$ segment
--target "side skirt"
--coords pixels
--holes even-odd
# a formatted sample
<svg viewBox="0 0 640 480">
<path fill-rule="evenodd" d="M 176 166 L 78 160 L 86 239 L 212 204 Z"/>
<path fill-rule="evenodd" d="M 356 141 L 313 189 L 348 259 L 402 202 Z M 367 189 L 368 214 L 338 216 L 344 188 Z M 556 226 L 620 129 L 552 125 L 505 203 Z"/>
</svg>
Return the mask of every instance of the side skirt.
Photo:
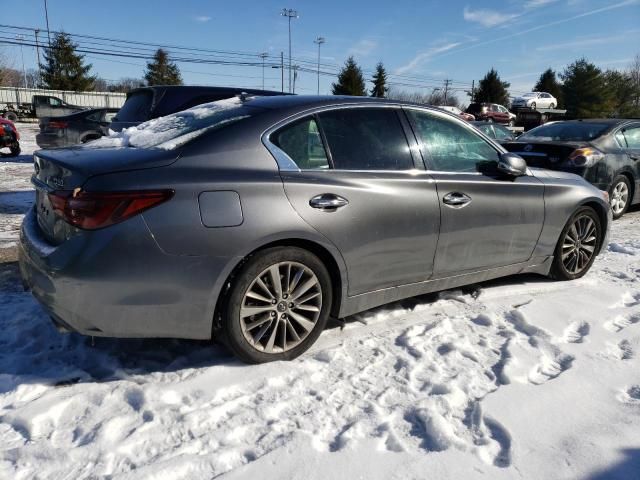
<svg viewBox="0 0 640 480">
<path fill-rule="evenodd" d="M 548 275 L 553 260 L 553 256 L 534 258 L 526 262 L 490 269 L 443 278 L 429 280 L 375 291 L 349 297 L 343 301 L 338 317 L 342 318 L 351 315 L 382 305 L 407 298 L 485 281 L 516 274 L 531 273 Z"/>
</svg>

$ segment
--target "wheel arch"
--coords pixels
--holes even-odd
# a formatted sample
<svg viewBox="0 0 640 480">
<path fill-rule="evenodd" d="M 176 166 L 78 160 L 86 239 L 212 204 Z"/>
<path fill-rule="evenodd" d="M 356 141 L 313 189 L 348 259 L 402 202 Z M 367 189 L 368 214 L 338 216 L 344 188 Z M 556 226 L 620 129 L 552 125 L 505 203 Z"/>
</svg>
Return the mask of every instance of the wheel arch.
<svg viewBox="0 0 640 480">
<path fill-rule="evenodd" d="M 616 176 L 621 175 L 625 176 L 628 180 L 630 185 L 630 196 L 629 194 L 630 202 L 630 206 L 635 202 L 633 202 L 635 195 L 636 188 L 635 181 L 635 177 L 630 167 L 626 167 L 618 172 L 614 177 L 614 181 Z M 613 187 L 613 181 L 612 184 Z"/>
<path fill-rule="evenodd" d="M 341 305 L 347 290 L 346 269 L 341 261 L 337 259 L 333 253 L 325 246 L 318 242 L 312 240 L 301 238 L 286 238 L 266 242 L 255 248 L 240 259 L 235 265 L 224 281 L 217 297 L 215 306 L 213 319 L 214 323 L 214 331 L 220 320 L 220 315 L 222 307 L 234 278 L 249 259 L 257 253 L 269 248 L 280 247 L 296 247 L 301 248 L 310 252 L 317 256 L 327 268 L 332 284 L 332 299 L 331 316 L 338 316 L 340 311 Z"/>
</svg>

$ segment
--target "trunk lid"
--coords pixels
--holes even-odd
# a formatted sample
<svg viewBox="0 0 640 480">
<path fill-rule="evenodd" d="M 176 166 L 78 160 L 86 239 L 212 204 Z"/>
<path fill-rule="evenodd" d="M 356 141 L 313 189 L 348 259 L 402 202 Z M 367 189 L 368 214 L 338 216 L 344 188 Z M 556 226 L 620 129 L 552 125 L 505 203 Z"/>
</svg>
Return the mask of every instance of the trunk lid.
<svg viewBox="0 0 640 480">
<path fill-rule="evenodd" d="M 134 148 L 108 149 L 92 149 L 79 147 L 56 150 L 41 150 L 34 154 L 34 166 L 35 172 L 32 177 L 32 182 L 36 189 L 36 209 L 38 224 L 45 238 L 53 245 L 59 245 L 78 231 L 54 213 L 51 203 L 48 197 L 48 193 L 59 190 L 72 191 L 83 186 L 89 178 L 98 175 L 116 172 L 162 167 L 174 163 L 178 157 L 176 151 L 167 151 L 159 149 L 138 149 Z"/>
<path fill-rule="evenodd" d="M 584 142 L 531 142 L 516 141 L 503 144 L 503 147 L 510 152 L 515 153 L 522 157 L 530 167 L 535 167 L 551 169 L 558 169 L 561 164 L 565 162 L 573 151 L 582 147 L 589 146 Z"/>
</svg>

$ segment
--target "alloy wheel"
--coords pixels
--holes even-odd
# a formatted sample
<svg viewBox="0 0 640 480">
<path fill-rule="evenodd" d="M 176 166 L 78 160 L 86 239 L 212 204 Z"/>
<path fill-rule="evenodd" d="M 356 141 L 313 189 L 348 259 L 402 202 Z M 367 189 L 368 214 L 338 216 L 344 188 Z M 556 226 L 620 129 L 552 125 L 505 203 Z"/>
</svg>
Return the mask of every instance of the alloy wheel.
<svg viewBox="0 0 640 480">
<path fill-rule="evenodd" d="M 322 289 L 318 277 L 309 267 L 297 262 L 280 262 L 265 269 L 254 279 L 244 294 L 240 310 L 240 320 L 242 332 L 245 338 L 254 348 L 265 353 L 279 353 L 288 351 L 300 344 L 315 327 L 322 309 Z"/>
<path fill-rule="evenodd" d="M 610 201 L 612 210 L 615 215 L 620 215 L 625 209 L 628 201 L 629 193 L 629 189 L 626 182 L 622 181 L 617 183 L 612 191 L 611 199 Z"/>
<path fill-rule="evenodd" d="M 576 218 L 566 233 L 562 246 L 562 262 L 566 270 L 570 273 L 575 275 L 580 273 L 589 265 L 592 258 L 594 256 L 597 243 L 597 229 L 594 220 L 588 215 L 583 215 Z"/>
</svg>

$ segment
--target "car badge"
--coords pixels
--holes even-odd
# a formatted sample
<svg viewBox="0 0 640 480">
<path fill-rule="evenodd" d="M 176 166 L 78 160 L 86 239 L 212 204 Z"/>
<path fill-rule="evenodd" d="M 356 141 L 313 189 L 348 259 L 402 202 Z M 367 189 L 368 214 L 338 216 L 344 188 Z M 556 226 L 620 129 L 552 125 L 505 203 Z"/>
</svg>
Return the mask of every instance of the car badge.
<svg viewBox="0 0 640 480">
<path fill-rule="evenodd" d="M 529 152 L 531 152 L 533 149 L 534 147 L 532 146 L 534 145 L 528 144 L 524 147 L 524 151 Z"/>
</svg>

